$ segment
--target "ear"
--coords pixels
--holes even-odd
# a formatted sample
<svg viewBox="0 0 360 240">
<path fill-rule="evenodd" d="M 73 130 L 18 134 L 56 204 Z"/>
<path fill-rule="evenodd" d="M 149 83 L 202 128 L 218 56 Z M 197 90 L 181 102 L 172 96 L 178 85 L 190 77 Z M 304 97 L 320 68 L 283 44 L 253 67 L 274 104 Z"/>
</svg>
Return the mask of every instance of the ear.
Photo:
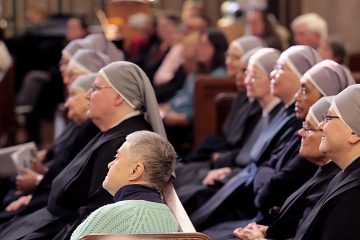
<svg viewBox="0 0 360 240">
<path fill-rule="evenodd" d="M 114 101 L 114 105 L 117 106 L 122 104 L 124 100 L 120 95 L 117 95 Z"/>
<path fill-rule="evenodd" d="M 352 144 L 356 144 L 360 143 L 360 136 L 356 135 L 358 134 L 352 133 L 351 134 L 349 137 L 349 142 Z"/>
<path fill-rule="evenodd" d="M 134 163 L 131 171 L 133 171 L 130 174 L 129 180 L 133 181 L 136 180 L 141 180 L 144 173 L 144 166 L 143 164 L 139 162 L 140 163 Z"/>
</svg>

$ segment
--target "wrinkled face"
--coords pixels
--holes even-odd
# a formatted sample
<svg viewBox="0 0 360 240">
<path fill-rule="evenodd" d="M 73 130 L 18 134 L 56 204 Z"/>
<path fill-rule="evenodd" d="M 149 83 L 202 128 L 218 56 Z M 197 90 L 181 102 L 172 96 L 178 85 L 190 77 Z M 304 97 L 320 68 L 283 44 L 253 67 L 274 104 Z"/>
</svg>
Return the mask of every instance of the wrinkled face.
<svg viewBox="0 0 360 240">
<path fill-rule="evenodd" d="M 254 35 L 260 37 L 264 34 L 265 30 L 265 26 L 263 20 L 262 21 L 262 16 L 260 11 L 252 11 L 246 15 L 246 24 L 250 27 L 252 35 Z"/>
<path fill-rule="evenodd" d="M 68 110 L 68 117 L 74 121 L 75 123 L 79 124 L 83 123 L 86 119 L 86 114 L 88 105 L 88 101 L 85 97 L 86 92 L 82 89 L 77 87 L 71 87 L 69 91 L 69 95 L 65 103 L 65 106 Z"/>
<path fill-rule="evenodd" d="M 319 34 L 311 31 L 304 25 L 300 25 L 292 29 L 293 33 L 294 39 L 295 44 L 300 45 L 306 45 L 315 48 L 315 49 L 319 47 L 320 42 L 320 38 Z"/>
<path fill-rule="evenodd" d="M 86 93 L 86 97 L 89 101 L 87 113 L 87 117 L 92 119 L 93 122 L 99 127 L 103 121 L 113 114 L 114 108 L 116 101 L 119 96 L 102 77 L 98 75 L 89 91 Z"/>
<path fill-rule="evenodd" d="M 271 76 L 271 90 L 273 95 L 279 97 L 285 104 L 292 99 L 293 99 L 294 95 L 298 90 L 300 86 L 300 82 L 297 76 L 296 75 L 289 67 L 285 62 L 279 61 L 278 60 L 277 64 L 274 69 L 271 73 L 270 78 Z"/>
<path fill-rule="evenodd" d="M 83 38 L 86 34 L 86 30 L 82 28 L 82 26 L 80 20 L 76 18 L 70 18 L 67 23 L 66 33 L 66 37 L 67 41 L 71 41 L 76 39 Z"/>
<path fill-rule="evenodd" d="M 298 131 L 298 135 L 302 138 L 301 140 L 301 144 L 299 152 L 301 156 L 317 164 L 321 164 L 320 159 L 324 159 L 324 155 L 320 152 L 319 147 L 321 140 L 322 134 L 320 130 L 316 124 L 315 123 L 313 119 L 311 119 L 309 115 L 308 115 L 303 123 L 303 127 Z"/>
<path fill-rule="evenodd" d="M 250 97 L 254 98 L 257 100 L 259 100 L 270 94 L 270 80 L 267 74 L 263 71 L 256 64 L 250 63 L 249 64 L 246 73 L 245 80 L 247 96 Z"/>
<path fill-rule="evenodd" d="M 114 160 L 108 164 L 108 172 L 102 184 L 103 188 L 107 190 L 113 197 L 119 189 L 125 185 L 129 184 L 130 176 L 133 169 L 135 162 L 131 161 L 131 157 L 130 152 L 127 147 L 127 141 L 118 150 Z"/>
<path fill-rule="evenodd" d="M 300 88 L 296 94 L 295 93 L 295 98 L 296 102 L 295 105 L 295 109 L 296 117 L 299 119 L 305 119 L 310 107 L 318 100 L 322 97 L 320 93 L 313 85 L 309 80 L 303 77 L 300 82 L 301 84 Z"/>
<path fill-rule="evenodd" d="M 232 43 L 229 47 L 227 51 L 225 62 L 228 76 L 233 77 L 235 77 L 238 72 L 243 71 L 243 65 L 241 59 L 242 55 L 243 57 L 243 53 L 242 51 L 236 44 Z"/>
<path fill-rule="evenodd" d="M 333 105 L 332 105 L 326 115 L 324 120 L 318 125 L 322 132 L 322 135 L 320 147 L 320 151 L 324 154 L 329 158 L 333 160 L 332 156 L 335 156 L 342 152 L 346 149 L 349 144 L 349 139 L 352 134 L 352 132 L 338 117 L 334 109 Z"/>
<path fill-rule="evenodd" d="M 213 46 L 209 40 L 208 39 L 207 35 L 203 34 L 202 34 L 199 39 L 199 41 L 196 47 L 196 57 L 199 63 L 207 64 L 211 63 L 213 57 L 215 52 L 215 50 Z"/>
</svg>

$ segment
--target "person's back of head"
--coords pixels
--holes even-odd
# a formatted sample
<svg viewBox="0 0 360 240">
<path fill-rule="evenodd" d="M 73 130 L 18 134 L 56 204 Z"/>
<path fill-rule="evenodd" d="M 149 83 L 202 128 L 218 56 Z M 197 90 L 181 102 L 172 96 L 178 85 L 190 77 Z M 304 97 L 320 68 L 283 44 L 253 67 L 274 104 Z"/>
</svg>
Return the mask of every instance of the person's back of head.
<svg viewBox="0 0 360 240">
<path fill-rule="evenodd" d="M 148 131 L 139 131 L 131 134 L 126 137 L 126 147 L 130 150 L 131 160 L 141 162 L 144 166 L 144 179 L 146 184 L 154 188 L 159 191 L 162 190 L 163 186 L 169 181 L 173 172 L 175 168 L 176 162 L 178 157 L 172 145 L 163 137 L 156 133 Z"/>
<path fill-rule="evenodd" d="M 307 45 L 316 48 L 319 46 L 321 40 L 327 39 L 328 35 L 328 31 L 327 22 L 319 15 L 315 13 L 308 13 L 299 16 L 294 19 L 291 24 L 291 31 L 292 29 L 295 44 L 302 45 Z"/>
</svg>

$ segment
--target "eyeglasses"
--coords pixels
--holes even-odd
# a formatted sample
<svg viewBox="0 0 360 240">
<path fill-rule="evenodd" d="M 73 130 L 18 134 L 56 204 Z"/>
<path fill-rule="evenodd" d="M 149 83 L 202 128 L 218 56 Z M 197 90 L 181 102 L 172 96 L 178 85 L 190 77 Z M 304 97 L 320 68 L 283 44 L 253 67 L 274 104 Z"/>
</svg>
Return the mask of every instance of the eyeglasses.
<svg viewBox="0 0 360 240">
<path fill-rule="evenodd" d="M 305 123 L 307 122 L 303 122 L 302 124 L 302 128 L 304 131 L 306 136 L 307 135 L 310 133 L 316 132 L 320 130 L 311 127 L 307 127 L 309 126 Z"/>
<path fill-rule="evenodd" d="M 91 90 L 94 91 L 92 92 L 99 91 L 102 89 L 109 88 L 113 88 L 109 86 L 98 86 L 94 84 L 91 86 Z"/>
<path fill-rule="evenodd" d="M 334 116 L 323 114 L 322 117 L 323 122 L 327 123 L 329 121 L 333 119 L 339 119 L 339 117 L 338 116 Z"/>
</svg>

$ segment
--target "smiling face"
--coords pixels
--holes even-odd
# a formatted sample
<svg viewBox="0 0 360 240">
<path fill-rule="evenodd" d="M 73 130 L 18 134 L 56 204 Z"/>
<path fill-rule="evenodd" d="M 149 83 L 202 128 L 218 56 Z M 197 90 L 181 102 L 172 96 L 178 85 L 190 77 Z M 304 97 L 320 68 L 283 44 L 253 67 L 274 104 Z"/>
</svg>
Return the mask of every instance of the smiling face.
<svg viewBox="0 0 360 240">
<path fill-rule="evenodd" d="M 227 51 L 225 62 L 228 76 L 233 77 L 235 77 L 238 72 L 243 71 L 243 65 L 241 59 L 242 55 L 243 57 L 243 53 L 242 51 L 236 44 L 232 43 L 229 47 Z"/>
<path fill-rule="evenodd" d="M 312 120 L 308 114 L 303 124 L 303 127 L 298 131 L 298 135 L 302 138 L 301 140 L 301 144 L 299 152 L 301 156 L 318 165 L 323 165 L 327 160 L 327 159 L 324 154 L 321 153 L 319 149 L 320 142 L 321 140 L 322 134 L 320 130 L 316 124 L 313 119 Z"/>
<path fill-rule="evenodd" d="M 74 121 L 75 123 L 79 124 L 83 123 L 86 119 L 86 114 L 88 105 L 88 101 L 85 97 L 86 92 L 81 88 L 75 87 L 71 87 L 69 93 L 69 95 L 65 103 L 65 106 L 68 110 L 68 117 Z"/>
<path fill-rule="evenodd" d="M 300 87 L 300 82 L 297 76 L 284 61 L 279 60 L 273 71 L 272 71 L 270 75 L 271 79 L 271 90 L 273 95 L 278 97 L 285 103 L 283 104 L 288 104 L 293 99 L 295 94 L 298 90 Z"/>
<path fill-rule="evenodd" d="M 328 118 L 323 121 L 319 124 L 319 128 L 321 129 L 322 133 L 322 137 L 320 147 L 320 151 L 328 156 L 328 157 L 336 162 L 339 156 L 349 151 L 349 140 L 352 134 L 352 131 L 339 119 L 334 109 L 332 104 L 326 116 L 333 116 L 336 118 Z"/>
<path fill-rule="evenodd" d="M 313 85 L 309 80 L 303 77 L 300 82 L 301 83 L 300 88 L 296 94 L 295 93 L 295 98 L 296 102 L 295 105 L 295 109 L 296 117 L 301 120 L 305 119 L 310 107 L 318 100 L 322 97 L 320 93 Z"/>
<path fill-rule="evenodd" d="M 251 63 L 249 63 L 246 73 L 245 80 L 247 96 L 259 100 L 270 94 L 270 81 L 268 76 L 265 72 L 260 69 L 260 67 L 255 64 Z"/>
</svg>

